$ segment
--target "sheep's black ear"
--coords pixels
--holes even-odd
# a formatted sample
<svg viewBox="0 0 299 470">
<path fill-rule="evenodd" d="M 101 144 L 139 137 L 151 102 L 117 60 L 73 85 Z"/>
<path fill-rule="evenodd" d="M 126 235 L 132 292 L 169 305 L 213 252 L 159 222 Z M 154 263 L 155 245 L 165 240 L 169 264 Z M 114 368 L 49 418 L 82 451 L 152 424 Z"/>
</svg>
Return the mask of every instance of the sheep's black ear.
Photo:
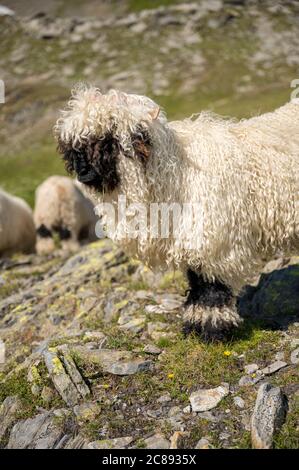
<svg viewBox="0 0 299 470">
<path fill-rule="evenodd" d="M 151 154 L 152 144 L 149 135 L 147 131 L 143 129 L 140 129 L 140 131 L 138 131 L 132 135 L 132 145 L 136 156 L 141 160 L 143 164 L 146 164 Z"/>
</svg>

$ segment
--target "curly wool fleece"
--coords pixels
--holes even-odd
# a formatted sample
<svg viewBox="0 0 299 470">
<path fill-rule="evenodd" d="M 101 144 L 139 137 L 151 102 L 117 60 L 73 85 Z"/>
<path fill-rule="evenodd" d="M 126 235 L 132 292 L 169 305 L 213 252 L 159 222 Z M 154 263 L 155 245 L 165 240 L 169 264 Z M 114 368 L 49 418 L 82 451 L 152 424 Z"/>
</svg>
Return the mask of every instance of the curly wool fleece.
<svg viewBox="0 0 299 470">
<path fill-rule="evenodd" d="M 193 236 L 199 239 L 198 248 L 189 250 L 171 238 L 152 238 L 150 232 L 146 238 L 136 239 L 120 238 L 117 229 L 112 237 L 128 250 L 150 265 L 166 267 L 171 265 L 184 270 L 190 268 L 210 281 L 218 280 L 228 286 L 236 293 L 259 272 L 264 263 L 278 253 L 290 255 L 299 251 L 299 104 L 292 101 L 273 112 L 238 122 L 221 118 L 205 112 L 182 121 L 168 122 L 165 115 L 152 100 L 146 97 L 127 94 L 112 90 L 105 95 L 93 87 L 82 86 L 75 89 L 68 105 L 57 122 L 55 132 L 59 141 L 77 148 L 88 144 L 90 140 L 101 140 L 111 133 L 119 142 L 118 170 L 121 182 L 113 192 L 99 192 L 94 188 L 88 190 L 98 202 L 110 202 L 116 205 L 119 195 L 126 195 L 127 204 L 136 203 L 199 203 L 201 208 L 201 227 L 194 227 Z M 135 151 L 132 135 L 147 133 L 150 143 L 150 154 L 145 164 Z"/>
</svg>

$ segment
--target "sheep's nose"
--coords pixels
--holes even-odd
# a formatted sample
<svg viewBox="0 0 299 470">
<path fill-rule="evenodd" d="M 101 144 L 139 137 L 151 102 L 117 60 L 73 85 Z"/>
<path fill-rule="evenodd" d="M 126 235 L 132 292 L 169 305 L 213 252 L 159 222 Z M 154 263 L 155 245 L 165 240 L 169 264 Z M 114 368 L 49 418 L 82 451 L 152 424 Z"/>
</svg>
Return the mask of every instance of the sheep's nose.
<svg viewBox="0 0 299 470">
<path fill-rule="evenodd" d="M 90 184 L 94 182 L 97 178 L 98 176 L 95 170 L 86 160 L 85 156 L 82 154 L 78 154 L 74 160 L 74 169 L 77 175 L 78 180 L 82 183 L 85 184 Z"/>
</svg>

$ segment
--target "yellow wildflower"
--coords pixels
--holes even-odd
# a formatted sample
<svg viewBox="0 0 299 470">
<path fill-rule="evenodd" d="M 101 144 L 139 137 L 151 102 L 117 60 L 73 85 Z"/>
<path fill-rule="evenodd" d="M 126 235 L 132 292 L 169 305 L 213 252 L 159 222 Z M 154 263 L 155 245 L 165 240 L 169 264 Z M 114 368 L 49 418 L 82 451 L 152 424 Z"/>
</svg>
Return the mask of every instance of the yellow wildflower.
<svg viewBox="0 0 299 470">
<path fill-rule="evenodd" d="M 231 351 L 227 350 L 223 352 L 223 355 L 227 357 L 228 357 L 232 354 Z"/>
</svg>

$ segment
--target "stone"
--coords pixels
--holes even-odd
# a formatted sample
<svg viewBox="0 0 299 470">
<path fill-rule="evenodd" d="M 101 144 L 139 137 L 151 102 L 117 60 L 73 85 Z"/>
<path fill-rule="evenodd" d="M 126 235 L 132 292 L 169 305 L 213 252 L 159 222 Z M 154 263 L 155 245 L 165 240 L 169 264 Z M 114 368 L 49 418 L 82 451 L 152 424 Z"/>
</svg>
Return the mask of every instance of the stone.
<svg viewBox="0 0 299 470">
<path fill-rule="evenodd" d="M 213 423 L 219 422 L 219 418 L 209 411 L 207 411 L 203 412 L 197 413 L 197 417 L 200 419 L 205 419 L 203 420 L 209 421 Z"/>
<path fill-rule="evenodd" d="M 297 348 L 295 347 L 299 346 L 299 339 L 297 338 L 292 338 L 290 342 L 290 344 L 292 348 Z"/>
<path fill-rule="evenodd" d="M 79 371 L 67 347 L 65 346 L 61 346 L 57 349 L 62 353 L 62 360 L 66 370 L 68 374 L 78 391 L 81 397 L 85 398 L 90 395 L 90 390 Z"/>
<path fill-rule="evenodd" d="M 49 372 L 51 378 L 56 389 L 66 404 L 70 406 L 74 406 L 79 403 L 82 397 L 73 381 L 66 371 L 63 363 L 58 356 L 56 352 L 47 350 L 43 353 L 46 366 Z M 78 370 L 74 371 L 73 369 L 73 374 L 84 394 L 88 392 L 89 394 L 89 389 L 85 383 L 86 389 L 83 384 L 83 380 Z M 80 375 L 82 383 L 80 382 L 79 375 Z"/>
<path fill-rule="evenodd" d="M 103 333 L 99 331 L 86 331 L 84 334 L 84 339 L 86 339 L 91 340 L 96 342 L 98 346 L 98 348 L 104 348 L 107 342 L 107 336 Z"/>
<path fill-rule="evenodd" d="M 147 24 L 144 22 L 140 22 L 136 24 L 132 26 L 131 25 L 130 31 L 136 34 L 140 34 L 146 31 L 147 29 Z"/>
<path fill-rule="evenodd" d="M 234 403 L 238 408 L 243 409 L 245 407 L 245 403 L 243 399 L 241 397 L 237 396 L 233 398 Z"/>
<path fill-rule="evenodd" d="M 162 338 L 173 338 L 175 333 L 167 331 L 170 325 L 164 322 L 149 322 L 147 325 L 148 333 L 151 339 L 155 341 L 159 341 Z"/>
<path fill-rule="evenodd" d="M 247 364 L 249 365 L 245 365 L 244 369 L 245 373 L 250 375 L 251 374 L 255 373 L 259 368 L 260 367 L 256 364 Z"/>
<path fill-rule="evenodd" d="M 129 331 L 136 334 L 142 331 L 145 325 L 146 321 L 146 317 L 144 316 L 139 316 L 141 317 L 134 318 L 129 321 L 125 323 L 120 326 L 120 329 L 124 330 Z"/>
<path fill-rule="evenodd" d="M 210 442 L 207 438 L 201 438 L 197 443 L 195 447 L 195 449 L 212 449 L 213 447 Z"/>
<path fill-rule="evenodd" d="M 186 432 L 176 431 L 172 436 L 170 440 L 170 449 L 183 449 L 184 447 L 185 437 L 186 439 L 187 434 Z"/>
<path fill-rule="evenodd" d="M 17 413 L 22 410 L 23 406 L 21 400 L 16 396 L 7 396 L 0 406 L 0 442 L 4 438 L 6 434 L 17 419 Z"/>
<path fill-rule="evenodd" d="M 245 376 L 241 377 L 238 384 L 242 387 L 245 386 L 251 386 L 257 383 L 263 378 L 263 374 L 259 371 L 257 371 L 257 373 L 252 376 Z"/>
<path fill-rule="evenodd" d="M 275 360 L 278 361 L 284 361 L 285 357 L 285 353 L 282 351 L 278 352 L 275 355 Z"/>
<path fill-rule="evenodd" d="M 15 12 L 11 9 L 5 6 L 1 5 L 0 6 L 0 16 L 14 16 L 15 14 Z"/>
<path fill-rule="evenodd" d="M 275 362 L 271 364 L 260 371 L 265 375 L 269 375 L 274 373 L 283 368 L 287 366 L 287 363 L 283 361 L 275 361 Z"/>
<path fill-rule="evenodd" d="M 176 406 L 169 408 L 168 415 L 168 422 L 174 430 L 179 431 L 185 430 L 184 429 L 184 418 L 183 416 L 184 414 L 180 407 Z"/>
<path fill-rule="evenodd" d="M 124 449 L 128 447 L 131 443 L 133 441 L 133 437 L 124 437 L 111 439 L 107 439 L 94 441 L 88 443 L 83 447 L 86 449 Z"/>
<path fill-rule="evenodd" d="M 137 359 L 133 359 L 130 361 L 122 362 L 112 364 L 108 369 L 107 367 L 107 372 L 117 375 L 132 375 L 138 372 L 141 372 L 146 371 L 150 369 L 152 365 L 152 362 L 147 360 L 136 358 Z"/>
<path fill-rule="evenodd" d="M 228 395 L 229 391 L 226 386 L 221 386 L 211 389 L 202 389 L 192 393 L 189 399 L 191 404 L 192 411 L 197 412 L 202 412 L 210 410 L 214 408 L 219 404 L 222 399 Z"/>
<path fill-rule="evenodd" d="M 191 407 L 192 406 L 188 405 L 187 406 L 183 408 L 183 412 L 184 414 L 188 414 L 191 413 Z"/>
<path fill-rule="evenodd" d="M 110 373 L 116 375 L 131 375 L 139 372 L 151 370 L 153 364 L 151 360 L 135 357 L 132 353 L 128 351 L 112 350 L 106 349 L 90 350 L 83 346 L 74 346 L 72 349 L 73 352 L 78 354 L 83 361 L 94 366 L 92 368 L 98 368 L 98 372 Z"/>
<path fill-rule="evenodd" d="M 299 364 L 299 348 L 298 348 L 293 351 L 292 351 L 290 359 L 292 364 L 296 364 L 295 365 Z"/>
<path fill-rule="evenodd" d="M 146 439 L 144 439 L 145 448 L 150 449 L 169 449 L 170 445 L 170 443 L 165 437 L 163 434 L 158 433 L 151 436 Z"/>
<path fill-rule="evenodd" d="M 284 395 L 279 387 L 274 387 L 268 383 L 264 383 L 259 388 L 255 405 L 251 420 L 251 435 L 252 447 L 256 449 L 268 449 L 272 448 L 274 435 L 281 427 L 285 420 L 288 408 L 288 404 L 286 396 Z"/>
<path fill-rule="evenodd" d="M 67 410 L 62 409 L 58 410 L 41 413 L 32 418 L 30 418 L 23 420 L 17 422 L 12 429 L 7 447 L 9 449 L 54 449 L 60 440 L 61 440 L 65 433 L 64 428 L 64 421 L 69 415 Z"/>
<path fill-rule="evenodd" d="M 96 417 L 100 414 L 101 410 L 97 403 L 91 402 L 84 402 L 83 404 L 77 405 L 73 408 L 73 410 L 78 420 L 79 424 L 84 424 L 84 423 L 93 421 Z"/>
<path fill-rule="evenodd" d="M 157 399 L 158 404 L 159 403 L 166 403 L 171 401 L 171 397 L 169 393 L 166 394 L 161 396 Z"/>
<path fill-rule="evenodd" d="M 270 322 L 275 322 L 275 325 L 287 325 L 288 321 L 295 320 L 298 315 L 299 291 L 298 286 L 299 264 L 294 264 L 282 269 L 276 270 L 270 273 L 265 273 L 261 275 L 258 285 L 254 287 L 248 287 L 239 301 L 240 314 L 243 316 L 251 316 L 251 318 L 261 318 Z"/>
<path fill-rule="evenodd" d="M 48 387 L 49 386 L 44 386 L 42 389 L 41 393 L 41 397 L 43 401 L 47 404 L 49 404 L 53 399 L 55 395 L 55 394 L 52 388 Z"/>
<path fill-rule="evenodd" d="M 157 355 L 161 354 L 162 350 L 156 346 L 154 345 L 148 344 L 143 348 L 143 352 L 153 355 Z"/>
<path fill-rule="evenodd" d="M 67 443 L 65 444 L 64 448 L 67 449 L 81 449 L 87 446 L 88 442 L 85 437 L 84 437 L 79 434 L 73 438 L 69 439 Z"/>
<path fill-rule="evenodd" d="M 219 439 L 220 440 L 227 440 L 229 439 L 231 435 L 229 433 L 225 432 L 221 433 L 220 432 Z"/>
</svg>

